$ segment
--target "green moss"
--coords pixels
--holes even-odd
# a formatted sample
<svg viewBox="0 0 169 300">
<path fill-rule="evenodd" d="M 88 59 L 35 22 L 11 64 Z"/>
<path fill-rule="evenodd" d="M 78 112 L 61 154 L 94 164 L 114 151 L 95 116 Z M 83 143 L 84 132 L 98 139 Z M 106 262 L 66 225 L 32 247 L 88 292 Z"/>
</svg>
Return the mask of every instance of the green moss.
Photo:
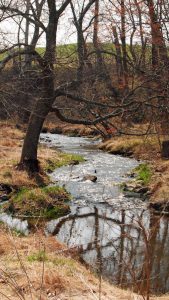
<svg viewBox="0 0 169 300">
<path fill-rule="evenodd" d="M 57 218 L 61 217 L 65 215 L 69 212 L 69 207 L 66 205 L 60 205 L 53 207 L 45 209 L 44 211 L 43 209 L 43 215 L 46 219 L 50 219 Z"/>
<path fill-rule="evenodd" d="M 43 262 L 48 260 L 48 258 L 44 250 L 40 250 L 39 252 L 35 253 L 32 254 L 27 257 L 27 258 L 29 262 L 33 262 L 37 261 L 39 262 Z"/>
<path fill-rule="evenodd" d="M 6 171 L 3 173 L 3 177 L 6 178 L 12 178 L 12 175 L 10 171 Z"/>
<path fill-rule="evenodd" d="M 28 188 L 24 187 L 22 189 L 21 187 L 15 195 L 14 193 L 14 197 L 11 199 L 15 202 L 21 202 L 27 193 L 29 194 L 30 190 Z"/>
<path fill-rule="evenodd" d="M 70 164 L 72 161 L 83 162 L 84 160 L 84 159 L 81 155 L 75 154 L 60 153 L 58 158 L 57 159 L 49 160 L 47 161 L 47 165 L 45 166 L 45 170 L 48 172 L 52 172 L 57 168 Z"/>
<path fill-rule="evenodd" d="M 20 237 L 24 237 L 27 235 L 25 233 L 15 228 L 11 230 L 13 231 L 12 232 L 14 236 Z"/>
<path fill-rule="evenodd" d="M 39 250 L 41 251 L 35 252 L 33 253 L 28 256 L 27 259 L 30 262 L 49 262 L 54 264 L 55 266 L 62 267 L 66 266 L 66 268 L 70 268 L 67 270 L 71 271 L 76 270 L 76 261 L 73 259 L 62 256 L 57 257 L 53 258 L 54 257 L 47 256 L 46 252 L 43 250 Z"/>
<path fill-rule="evenodd" d="M 28 200 L 26 201 L 33 200 L 38 201 L 46 199 L 48 197 L 54 198 L 58 198 L 59 197 L 61 201 L 63 196 L 63 200 L 69 200 L 70 196 L 63 187 L 55 186 L 48 186 L 46 187 L 40 187 L 31 189 L 23 187 L 12 197 L 13 202 L 19 202 L 24 200 L 22 199 Z"/>
<path fill-rule="evenodd" d="M 65 193 L 66 191 L 63 187 L 55 186 L 47 186 L 40 189 L 47 195 L 53 198 L 54 197 L 56 196 L 60 193 Z"/>
<path fill-rule="evenodd" d="M 152 172 L 148 164 L 142 163 L 144 164 L 140 164 L 137 168 L 136 166 L 135 171 L 137 175 L 137 180 L 141 180 L 145 185 L 149 183 L 151 179 L 152 173 Z"/>
<path fill-rule="evenodd" d="M 41 187 L 31 189 L 25 188 L 21 188 L 17 193 L 13 195 L 8 203 L 3 206 L 3 211 L 9 212 L 13 214 L 30 216 L 34 217 L 38 216 L 49 219 L 52 218 L 57 218 L 66 214 L 70 211 L 69 207 L 66 203 L 70 200 L 70 196 L 65 189 L 57 186 L 51 186 L 47 187 Z"/>
<path fill-rule="evenodd" d="M 57 265 L 58 266 L 66 266 L 72 268 L 76 269 L 75 268 L 76 262 L 74 262 L 76 261 L 70 258 L 62 257 L 55 257 L 57 258 L 53 259 L 53 264 Z"/>
</svg>

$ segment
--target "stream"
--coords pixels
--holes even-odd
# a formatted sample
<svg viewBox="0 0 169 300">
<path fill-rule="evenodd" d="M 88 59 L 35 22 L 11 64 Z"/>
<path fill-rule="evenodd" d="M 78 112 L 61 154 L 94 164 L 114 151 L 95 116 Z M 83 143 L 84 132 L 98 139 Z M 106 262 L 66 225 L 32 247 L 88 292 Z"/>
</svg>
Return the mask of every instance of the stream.
<svg viewBox="0 0 169 300">
<path fill-rule="evenodd" d="M 147 202 L 137 196 L 133 197 L 124 195 L 119 186 L 123 182 L 127 181 L 129 178 L 126 174 L 139 164 L 136 160 L 113 155 L 104 152 L 96 149 L 97 141 L 87 138 L 62 136 L 64 135 L 41 134 L 41 142 L 45 143 L 50 147 L 55 147 L 63 152 L 76 153 L 82 155 L 86 161 L 77 165 L 64 166 L 54 171 L 51 175 L 52 181 L 56 184 L 63 186 L 71 193 L 72 199 L 70 207 L 71 211 L 70 215 L 49 222 L 46 228 L 46 232 L 55 235 L 62 242 L 66 244 L 70 248 L 79 249 L 81 257 L 85 263 L 101 276 L 113 283 L 123 287 L 131 287 L 135 290 L 144 293 L 148 285 L 152 293 L 157 294 L 165 293 L 169 291 L 169 249 L 168 220 L 166 216 L 159 217 L 147 209 Z M 97 176 L 97 181 L 84 180 L 85 175 L 92 175 Z"/>
</svg>

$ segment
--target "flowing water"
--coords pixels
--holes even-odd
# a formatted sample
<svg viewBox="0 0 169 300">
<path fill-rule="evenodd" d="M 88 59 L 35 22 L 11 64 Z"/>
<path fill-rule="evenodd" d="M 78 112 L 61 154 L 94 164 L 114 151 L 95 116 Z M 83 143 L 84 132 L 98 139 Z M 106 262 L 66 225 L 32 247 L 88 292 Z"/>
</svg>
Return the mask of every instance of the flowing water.
<svg viewBox="0 0 169 300">
<path fill-rule="evenodd" d="M 48 223 L 46 230 L 47 232 L 57 236 L 60 241 L 65 243 L 71 248 L 78 248 L 84 261 L 92 267 L 98 274 L 107 278 L 112 282 L 125 287 L 134 286 L 135 290 L 142 292 L 150 286 L 152 293 L 164 293 L 169 291 L 169 249 L 168 218 L 156 216 L 147 209 L 147 202 L 138 197 L 126 197 L 120 189 L 119 184 L 127 180 L 126 174 L 139 164 L 133 159 L 125 158 L 108 154 L 96 149 L 95 145 L 98 143 L 90 139 L 75 137 L 68 137 L 61 135 L 42 134 L 41 137 L 42 142 L 66 152 L 77 153 L 83 155 L 86 161 L 78 165 L 73 165 L 59 168 L 51 174 L 52 179 L 55 183 L 65 187 L 71 193 L 73 198 L 71 204 L 71 214 L 58 220 L 53 220 Z M 97 176 L 97 181 L 84 180 L 85 175 L 92 175 Z"/>
</svg>

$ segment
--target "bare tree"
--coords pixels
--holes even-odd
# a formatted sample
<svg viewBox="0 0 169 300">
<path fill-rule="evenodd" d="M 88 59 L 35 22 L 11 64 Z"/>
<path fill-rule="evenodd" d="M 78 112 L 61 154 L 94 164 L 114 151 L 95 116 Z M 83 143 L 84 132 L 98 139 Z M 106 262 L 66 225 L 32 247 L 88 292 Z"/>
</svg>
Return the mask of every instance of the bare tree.
<svg viewBox="0 0 169 300">
<path fill-rule="evenodd" d="M 91 65 L 88 59 L 87 53 L 87 49 L 86 42 L 84 37 L 84 33 L 87 29 L 89 26 L 88 24 L 84 29 L 84 20 L 85 16 L 90 9 L 93 4 L 94 4 L 95 0 L 90 0 L 85 6 L 85 1 L 82 2 L 82 7 L 80 11 L 79 16 L 76 15 L 76 11 L 72 1 L 70 3 L 74 21 L 74 24 L 76 28 L 77 32 L 77 44 L 78 60 L 79 66 L 77 70 L 77 78 L 79 81 L 82 80 L 83 74 L 83 70 L 86 63 L 91 70 Z"/>
<path fill-rule="evenodd" d="M 155 9 L 153 0 L 149 0 L 141 6 L 136 0 L 120 1 L 105 1 L 102 7 L 101 2 L 95 0 L 74 2 L 70 0 L 56 2 L 55 0 L 37 0 L 33 2 L 29 0 L 22 5 L 17 1 L 7 1 L 1 0 L 0 8 L 2 21 L 8 18 L 19 18 L 18 27 L 19 37 L 15 43 L 1 50 L 8 55 L 0 63 L 1 72 L 12 59 L 23 58 L 27 57 L 30 61 L 36 75 L 36 101 L 30 117 L 22 151 L 20 166 L 29 170 L 38 171 L 37 151 L 39 136 L 45 119 L 50 111 L 54 111 L 60 120 L 75 124 L 95 125 L 99 124 L 105 132 L 107 127 L 112 127 L 122 134 L 126 134 L 121 123 L 142 117 L 148 120 L 154 120 L 154 115 L 159 118 L 159 122 L 167 124 L 169 103 L 167 72 L 168 59 L 167 50 L 165 43 L 166 29 L 162 27 L 163 22 L 161 21 L 166 14 L 165 6 L 159 6 L 159 14 Z M 56 52 L 56 37 L 59 21 L 68 8 L 72 15 L 77 34 L 78 65 L 76 70 L 77 76 L 73 76 L 68 65 L 70 80 L 61 79 L 58 75 Z M 103 80 L 93 80 L 93 65 L 92 55 L 96 55 L 98 71 L 104 73 Z M 36 47 L 42 32 L 46 43 L 43 56 L 39 54 Z M 107 35 L 105 28 L 108 28 L 114 43 L 110 50 L 101 38 Z M 153 69 L 151 65 L 145 66 L 146 53 L 149 49 L 152 49 Z M 65 99 L 70 99 L 69 114 L 60 109 Z M 152 38 L 152 48 L 150 42 L 148 50 L 146 36 L 151 31 Z M 119 126 L 113 123 L 116 117 L 121 122 Z M 28 39 L 29 31 L 32 26 L 32 39 Z M 87 64 L 89 72 L 85 74 L 84 68 Z M 105 6 L 108 5 L 109 14 L 106 14 Z M 137 34 L 141 43 L 138 48 Z M 48 19 L 48 24 L 44 18 L 44 12 Z M 27 28 L 22 30 L 20 22 Z M 107 27 L 103 27 L 106 21 Z M 136 49 L 140 52 L 138 56 Z M 25 91 L 27 96 L 29 92 Z"/>
</svg>

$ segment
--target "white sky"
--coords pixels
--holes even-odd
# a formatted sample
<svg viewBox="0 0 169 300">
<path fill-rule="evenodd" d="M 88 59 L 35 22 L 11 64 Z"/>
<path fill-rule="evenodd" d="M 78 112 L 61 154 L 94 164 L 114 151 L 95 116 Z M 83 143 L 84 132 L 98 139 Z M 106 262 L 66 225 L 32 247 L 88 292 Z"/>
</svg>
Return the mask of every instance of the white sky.
<svg viewBox="0 0 169 300">
<path fill-rule="evenodd" d="M 104 17 L 100 16 L 100 28 L 99 37 L 102 42 L 106 42 L 107 41 L 112 42 L 112 37 L 111 24 L 116 24 L 118 28 L 120 19 L 119 11 L 115 7 L 113 12 L 112 10 L 112 6 L 110 7 L 107 0 L 101 0 L 100 3 L 101 5 L 100 14 L 104 13 Z M 63 15 L 61 16 L 58 29 L 57 38 L 57 44 L 63 44 L 76 43 L 77 39 L 76 30 L 73 24 L 72 12 L 69 6 L 67 8 Z M 11 19 L 1 22 L 0 21 L 1 41 L 1 48 L 3 47 L 4 43 L 8 45 L 18 42 L 18 17 L 15 22 Z M 128 16 L 127 22 L 128 20 L 130 23 L 130 25 L 127 25 L 127 31 L 126 29 L 127 37 L 127 42 L 129 42 L 130 35 L 132 30 L 131 21 Z M 40 38 L 37 46 L 45 47 L 45 35 L 43 34 Z M 89 22 L 93 12 L 91 12 L 86 15 L 85 27 Z M 148 38 L 151 38 L 150 29 L 148 25 L 145 26 L 146 30 L 145 31 Z M 135 35 L 135 41 L 140 42 L 138 30 Z M 78 12 L 79 6 L 78 8 L 78 3 L 82 3 L 82 0 L 77 0 L 73 2 L 76 3 L 76 8 Z M 90 41 L 92 36 L 92 29 L 91 27 L 88 37 L 88 41 Z M 23 38 L 23 34 L 21 34 L 20 42 L 24 42 Z M 138 18 L 135 13 L 135 20 L 138 24 Z M 31 39 L 31 32 L 33 32 L 30 25 L 30 41 Z M 25 25 L 23 20 L 22 25 L 24 31 Z M 113 3 L 117 3 L 116 0 L 112 0 Z M 84 0 L 87 2 L 89 0 Z M 129 16 L 129 12 L 127 15 Z"/>
</svg>

